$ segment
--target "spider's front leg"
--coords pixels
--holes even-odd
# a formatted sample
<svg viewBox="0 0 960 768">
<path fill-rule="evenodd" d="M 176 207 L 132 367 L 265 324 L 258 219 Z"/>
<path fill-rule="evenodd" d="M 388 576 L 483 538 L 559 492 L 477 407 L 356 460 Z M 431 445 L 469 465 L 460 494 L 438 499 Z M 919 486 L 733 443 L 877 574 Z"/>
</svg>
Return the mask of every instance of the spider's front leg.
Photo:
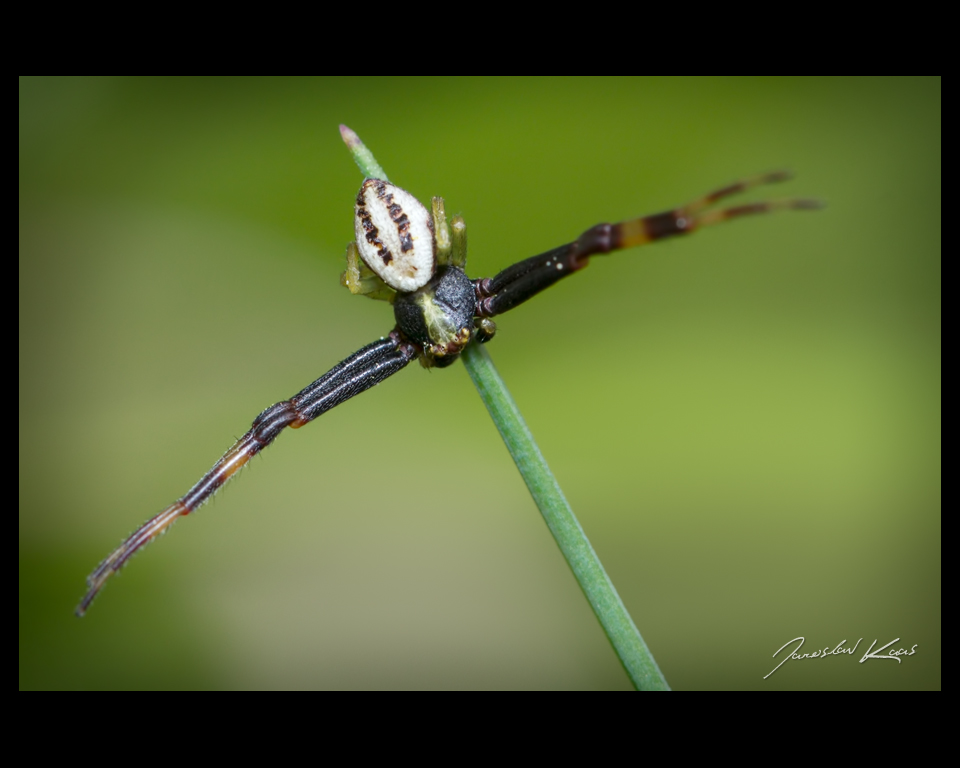
<svg viewBox="0 0 960 768">
<path fill-rule="evenodd" d="M 107 557 L 87 579 L 89 590 L 75 611 L 79 615 L 83 615 L 109 577 L 120 569 L 132 555 L 167 529 L 178 517 L 193 512 L 205 502 L 254 456 L 266 447 L 287 427 L 298 428 L 348 399 L 365 391 L 405 367 L 418 353 L 417 347 L 403 340 L 395 330 L 387 337 L 364 347 L 295 395 L 264 410 L 254 421 L 249 431 L 238 440 L 186 495 L 139 527 L 112 553 Z"/>
<path fill-rule="evenodd" d="M 488 318 L 507 312 L 567 276 L 587 266 L 590 256 L 646 244 L 672 236 L 692 233 L 700 228 L 743 216 L 789 209 L 806 210 L 819 208 L 823 205 L 817 200 L 793 199 L 753 203 L 711 211 L 706 210 L 720 200 L 760 185 L 787 180 L 791 175 L 782 171 L 748 178 L 722 188 L 677 209 L 615 224 L 599 224 L 587 230 L 575 241 L 514 264 L 493 277 L 473 281 L 477 299 L 476 314 L 478 318 Z M 480 341 L 485 340 L 481 327 Z"/>
</svg>

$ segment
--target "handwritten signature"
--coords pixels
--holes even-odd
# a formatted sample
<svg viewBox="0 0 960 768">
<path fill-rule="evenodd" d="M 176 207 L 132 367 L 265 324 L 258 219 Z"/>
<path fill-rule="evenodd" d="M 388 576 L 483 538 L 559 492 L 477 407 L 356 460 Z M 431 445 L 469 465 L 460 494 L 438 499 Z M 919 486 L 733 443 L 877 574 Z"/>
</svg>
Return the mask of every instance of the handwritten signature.
<svg viewBox="0 0 960 768">
<path fill-rule="evenodd" d="M 863 638 L 860 638 L 852 648 L 844 647 L 848 640 L 844 639 L 831 650 L 829 646 L 807 653 L 799 653 L 805 641 L 804 637 L 800 636 L 786 643 L 773 654 L 774 658 L 793 643 L 798 643 L 769 674 L 762 679 L 767 679 L 785 663 L 790 660 L 796 660 L 816 658 L 825 658 L 829 656 L 848 654 L 853 655 Z M 901 648 L 891 651 L 887 654 L 882 654 L 885 650 L 895 643 L 899 642 L 899 636 L 873 652 L 878 640 L 873 641 L 870 647 L 858 662 L 862 664 L 869 659 L 892 659 L 902 663 L 901 656 L 914 656 L 918 644 L 914 644 L 910 650 Z"/>
</svg>

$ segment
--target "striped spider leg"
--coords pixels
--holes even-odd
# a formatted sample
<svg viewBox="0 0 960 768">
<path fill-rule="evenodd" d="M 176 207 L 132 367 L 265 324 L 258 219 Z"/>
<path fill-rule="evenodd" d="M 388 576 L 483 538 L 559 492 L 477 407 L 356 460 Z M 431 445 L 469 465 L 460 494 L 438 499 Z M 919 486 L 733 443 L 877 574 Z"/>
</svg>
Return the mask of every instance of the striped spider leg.
<svg viewBox="0 0 960 768">
<path fill-rule="evenodd" d="M 281 401 L 266 409 L 255 419 L 251 427 L 183 497 L 140 526 L 94 570 L 87 580 L 89 589 L 76 610 L 77 615 L 83 615 L 110 576 L 117 572 L 134 553 L 164 532 L 181 516 L 190 514 L 203 504 L 255 455 L 272 443 L 285 427 L 298 428 L 350 398 L 363 392 L 404 368 L 418 354 L 414 346 L 401 340 L 398 333 L 394 332 L 387 337 L 366 346 L 343 361 L 290 399 Z"/>
<path fill-rule="evenodd" d="M 782 210 L 812 210 L 822 207 L 822 202 L 811 199 L 790 199 L 758 202 L 714 210 L 707 210 L 719 201 L 761 185 L 788 180 L 792 175 L 784 170 L 746 178 L 710 193 L 680 208 L 614 224 L 598 224 L 582 233 L 577 240 L 512 265 L 493 277 L 474 281 L 477 298 L 477 318 L 488 318 L 507 312 L 567 276 L 587 266 L 592 255 L 601 255 L 627 248 L 644 245 L 669 237 L 693 233 L 698 229 L 747 215 L 767 213 Z"/>
</svg>

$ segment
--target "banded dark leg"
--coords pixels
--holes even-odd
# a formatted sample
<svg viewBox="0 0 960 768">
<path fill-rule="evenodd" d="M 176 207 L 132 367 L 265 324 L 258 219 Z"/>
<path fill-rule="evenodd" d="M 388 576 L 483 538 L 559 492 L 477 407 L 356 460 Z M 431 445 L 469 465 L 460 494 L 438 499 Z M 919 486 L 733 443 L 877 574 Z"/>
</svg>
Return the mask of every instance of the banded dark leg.
<svg viewBox="0 0 960 768">
<path fill-rule="evenodd" d="M 290 399 L 279 402 L 263 411 L 254 421 L 251 427 L 183 497 L 136 529 L 120 546 L 105 559 L 87 579 L 89 590 L 75 611 L 79 615 L 83 615 L 109 577 L 120 569 L 134 553 L 164 532 L 179 517 L 193 512 L 205 502 L 254 456 L 272 443 L 285 427 L 298 428 L 348 399 L 361 393 L 402 369 L 416 356 L 416 347 L 402 340 L 394 331 L 388 337 L 366 346 L 342 362 Z"/>
<path fill-rule="evenodd" d="M 790 173 L 780 171 L 748 178 L 717 190 L 680 208 L 615 224 L 599 224 L 587 230 L 575 241 L 514 264 L 493 277 L 474 281 L 477 298 L 477 317 L 488 318 L 507 312 L 567 276 L 587 266 L 590 256 L 646 244 L 672 236 L 692 233 L 700 228 L 743 216 L 783 210 L 807 210 L 822 207 L 819 201 L 807 199 L 792 199 L 752 203 L 710 211 L 705 210 L 723 199 L 761 185 L 790 179 Z"/>
</svg>

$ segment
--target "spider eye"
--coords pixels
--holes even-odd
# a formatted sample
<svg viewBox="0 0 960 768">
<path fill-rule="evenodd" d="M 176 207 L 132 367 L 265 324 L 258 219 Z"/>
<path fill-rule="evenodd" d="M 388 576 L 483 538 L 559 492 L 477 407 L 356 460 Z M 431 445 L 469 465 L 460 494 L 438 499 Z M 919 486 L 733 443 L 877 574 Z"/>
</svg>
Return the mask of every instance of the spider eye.
<svg viewBox="0 0 960 768">
<path fill-rule="evenodd" d="M 357 196 L 355 214 L 355 230 L 357 246 L 362 260 L 390 287 L 402 292 L 413 292 L 425 285 L 436 272 L 436 240 L 432 215 L 412 194 L 388 182 L 375 179 L 366 179 Z"/>
</svg>

